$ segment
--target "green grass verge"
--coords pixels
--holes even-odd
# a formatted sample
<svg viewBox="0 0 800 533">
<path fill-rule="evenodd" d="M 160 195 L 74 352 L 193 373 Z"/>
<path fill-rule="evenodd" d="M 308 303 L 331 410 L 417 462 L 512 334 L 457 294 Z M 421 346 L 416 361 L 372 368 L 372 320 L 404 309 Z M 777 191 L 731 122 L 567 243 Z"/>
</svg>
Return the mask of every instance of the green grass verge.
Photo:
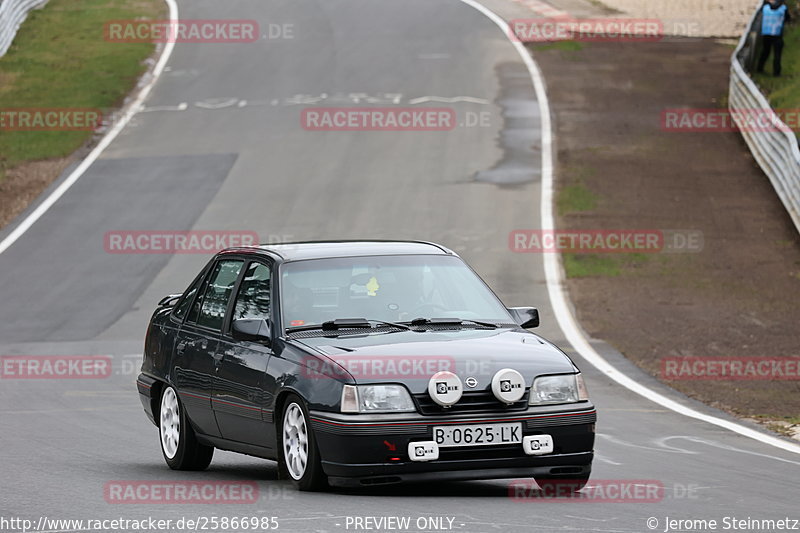
<svg viewBox="0 0 800 533">
<path fill-rule="evenodd" d="M 800 416 L 782 416 L 767 414 L 757 414 L 752 417 L 761 420 L 779 420 L 791 424 L 800 424 Z"/>
<path fill-rule="evenodd" d="M 578 212 L 589 211 L 595 208 L 597 204 L 597 195 L 590 191 L 582 181 L 566 186 L 559 191 L 557 201 L 557 207 L 559 215 L 563 216 L 571 213 Z"/>
<path fill-rule="evenodd" d="M 794 416 L 761 415 L 760 415 L 755 415 L 752 417 L 760 421 L 769 429 L 774 432 L 782 435 L 791 437 L 793 433 L 791 426 L 796 426 L 800 424 L 800 417 Z"/>
<path fill-rule="evenodd" d="M 557 211 L 560 216 L 564 216 L 574 213 L 594 210 L 598 203 L 598 196 L 586 186 L 586 180 L 591 179 L 596 173 L 594 168 L 582 166 L 572 166 L 563 170 L 565 186 L 561 187 L 557 194 L 556 205 Z"/>
<path fill-rule="evenodd" d="M 569 52 L 575 52 L 583 50 L 584 46 L 583 42 L 571 40 L 566 40 L 562 41 L 556 41 L 547 44 L 535 45 L 534 49 L 538 51 L 542 51 L 555 50 Z"/>
<path fill-rule="evenodd" d="M 18 108 L 91 108 L 106 111 L 120 105 L 145 69 L 144 60 L 154 52 L 155 45 L 150 43 L 116 43 L 104 41 L 104 26 L 107 21 L 140 18 L 158 19 L 165 16 L 164 0 L 51 0 L 44 9 L 33 11 L 21 28 L 10 50 L 0 61 L 0 110 Z M 77 149 L 94 134 L 87 131 L 28 132 L 0 130 L 0 180 L 7 170 L 25 162 L 66 156 Z"/>
<path fill-rule="evenodd" d="M 764 74 L 752 73 L 753 79 L 760 86 L 767 96 L 772 107 L 777 110 L 782 109 L 795 110 L 800 108 L 800 21 L 796 20 L 800 3 L 796 0 L 789 0 L 787 4 L 795 17 L 795 21 L 787 27 L 784 33 L 785 44 L 782 61 L 782 76 L 777 78 L 772 75 L 772 55 L 767 62 Z M 800 132 L 794 132 L 800 137 Z"/>
<path fill-rule="evenodd" d="M 633 267 L 646 262 L 650 259 L 650 255 L 637 253 L 629 254 L 580 254 L 566 253 L 562 255 L 565 272 L 568 278 L 605 277 L 615 277 L 621 274 L 624 269 Z"/>
</svg>

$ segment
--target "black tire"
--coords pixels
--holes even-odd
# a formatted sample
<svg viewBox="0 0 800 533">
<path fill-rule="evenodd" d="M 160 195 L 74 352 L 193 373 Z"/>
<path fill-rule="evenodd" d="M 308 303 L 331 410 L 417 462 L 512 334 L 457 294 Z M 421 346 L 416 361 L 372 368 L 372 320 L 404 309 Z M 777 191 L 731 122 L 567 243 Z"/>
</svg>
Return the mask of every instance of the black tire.
<svg viewBox="0 0 800 533">
<path fill-rule="evenodd" d="M 164 386 L 159 404 L 159 438 L 163 457 L 170 468 L 174 470 L 183 470 L 194 471 L 207 469 L 212 460 L 215 447 L 204 445 L 199 443 L 174 388 L 170 386 Z M 172 435 L 177 435 L 177 446 L 174 446 L 174 438 L 167 439 L 171 442 L 169 444 L 165 438 L 165 433 Z M 165 413 L 165 401 L 169 402 L 171 409 L 168 417 Z M 176 420 L 178 428 L 174 428 Z"/>
<path fill-rule="evenodd" d="M 589 474 L 577 476 L 570 476 L 546 478 L 536 478 L 535 481 L 539 486 L 544 496 L 556 498 L 568 498 L 585 487 L 588 483 L 589 479 Z"/>
<path fill-rule="evenodd" d="M 280 454 L 280 469 L 295 485 L 300 491 L 319 491 L 328 488 L 327 477 L 323 471 L 318 446 L 310 424 L 310 418 L 304 401 L 298 395 L 292 394 L 286 398 L 277 431 Z M 287 416 L 293 416 L 296 422 L 298 413 L 302 415 L 302 421 L 306 429 L 306 439 L 304 444 L 300 438 L 293 438 L 289 437 L 285 428 L 287 421 Z M 302 454 L 298 453 L 305 447 L 306 457 L 305 465 L 301 468 L 298 461 Z M 287 453 L 289 457 L 287 462 Z"/>
</svg>

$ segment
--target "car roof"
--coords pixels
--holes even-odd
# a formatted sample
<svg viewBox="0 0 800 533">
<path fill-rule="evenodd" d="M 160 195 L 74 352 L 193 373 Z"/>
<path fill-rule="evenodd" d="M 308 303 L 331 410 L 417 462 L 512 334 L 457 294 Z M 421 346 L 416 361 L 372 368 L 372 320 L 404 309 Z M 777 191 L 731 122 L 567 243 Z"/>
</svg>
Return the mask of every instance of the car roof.
<svg viewBox="0 0 800 533">
<path fill-rule="evenodd" d="M 457 255 L 450 250 L 440 245 L 434 243 L 421 241 L 360 240 L 359 240 L 342 240 L 338 241 L 312 241 L 271 244 L 226 249 L 222 253 L 267 253 L 278 257 L 285 261 L 342 257 L 385 255 Z"/>
</svg>

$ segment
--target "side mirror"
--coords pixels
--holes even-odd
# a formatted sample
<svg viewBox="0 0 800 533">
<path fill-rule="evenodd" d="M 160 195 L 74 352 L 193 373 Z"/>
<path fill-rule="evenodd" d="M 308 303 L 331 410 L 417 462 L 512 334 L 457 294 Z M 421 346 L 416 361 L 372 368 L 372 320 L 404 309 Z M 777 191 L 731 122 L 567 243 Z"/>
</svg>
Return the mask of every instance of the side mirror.
<svg viewBox="0 0 800 533">
<path fill-rule="evenodd" d="M 539 314 L 537 309 L 533 307 L 516 307 L 508 309 L 515 321 L 519 326 L 525 329 L 535 328 L 539 326 L 540 324 Z"/>
<path fill-rule="evenodd" d="M 177 304 L 178 300 L 183 296 L 183 293 L 179 293 L 177 294 L 171 294 L 166 296 L 159 301 L 158 306 L 161 307 L 171 307 Z"/>
<path fill-rule="evenodd" d="M 235 340 L 245 340 L 270 344 L 271 342 L 271 328 L 269 323 L 264 319 L 235 319 L 232 325 L 232 335 Z"/>
</svg>

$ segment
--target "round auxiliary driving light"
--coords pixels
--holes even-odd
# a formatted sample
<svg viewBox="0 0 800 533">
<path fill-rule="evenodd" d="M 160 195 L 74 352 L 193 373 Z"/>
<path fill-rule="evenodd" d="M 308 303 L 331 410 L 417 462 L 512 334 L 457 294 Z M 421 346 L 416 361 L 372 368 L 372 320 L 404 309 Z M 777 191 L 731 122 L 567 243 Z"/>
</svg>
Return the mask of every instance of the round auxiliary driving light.
<svg viewBox="0 0 800 533">
<path fill-rule="evenodd" d="M 494 396 L 503 403 L 512 404 L 518 401 L 524 396 L 525 390 L 525 384 L 523 376 L 517 371 L 513 369 L 506 368 L 496 372 L 492 379 L 491 385 Z"/>
<path fill-rule="evenodd" d="M 463 386 L 459 377 L 454 373 L 447 371 L 440 371 L 433 375 L 430 380 L 428 386 L 428 392 L 433 401 L 444 407 L 450 407 L 460 400 L 463 392 Z"/>
</svg>

